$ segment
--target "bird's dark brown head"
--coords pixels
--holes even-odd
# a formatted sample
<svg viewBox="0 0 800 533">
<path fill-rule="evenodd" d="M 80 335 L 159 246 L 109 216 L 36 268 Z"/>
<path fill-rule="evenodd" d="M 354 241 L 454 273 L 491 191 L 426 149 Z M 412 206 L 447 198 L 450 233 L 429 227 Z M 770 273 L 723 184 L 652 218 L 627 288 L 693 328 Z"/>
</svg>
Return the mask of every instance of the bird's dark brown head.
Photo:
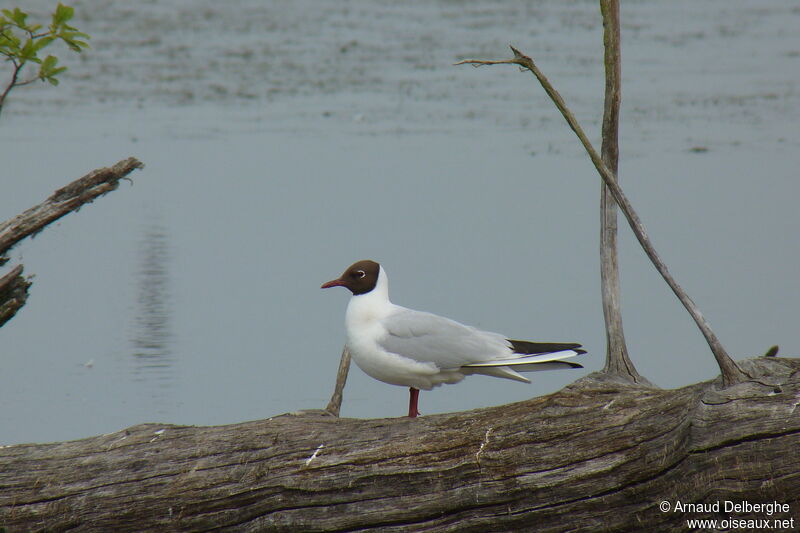
<svg viewBox="0 0 800 533">
<path fill-rule="evenodd" d="M 354 295 L 358 295 L 367 293 L 373 290 L 377 283 L 380 271 L 380 265 L 374 261 L 368 260 L 363 260 L 355 263 L 346 269 L 344 273 L 338 278 L 330 281 L 322 285 L 321 288 L 327 288 L 341 286 L 348 288 Z"/>
</svg>

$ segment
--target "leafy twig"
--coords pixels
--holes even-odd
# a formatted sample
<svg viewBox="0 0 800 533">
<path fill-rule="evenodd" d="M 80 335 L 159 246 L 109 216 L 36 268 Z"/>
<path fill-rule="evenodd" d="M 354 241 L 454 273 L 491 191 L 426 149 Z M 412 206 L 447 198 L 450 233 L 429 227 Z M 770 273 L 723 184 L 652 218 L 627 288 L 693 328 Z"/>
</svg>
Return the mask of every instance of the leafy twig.
<svg viewBox="0 0 800 533">
<path fill-rule="evenodd" d="M 89 36 L 68 24 L 74 15 L 74 8 L 59 3 L 51 18 L 51 22 L 46 31 L 39 31 L 43 27 L 39 24 L 31 24 L 27 22 L 28 14 L 19 8 L 0 10 L 0 54 L 13 66 L 10 81 L 0 93 L 0 112 L 8 95 L 13 88 L 28 85 L 38 80 L 46 81 L 55 86 L 59 84 L 58 75 L 66 71 L 68 67 L 58 66 L 58 58 L 49 54 L 43 58 L 38 53 L 57 40 L 61 41 L 74 51 L 79 52 L 88 47 Z M 26 80 L 20 80 L 20 74 L 28 63 L 39 64 L 38 73 Z"/>
</svg>

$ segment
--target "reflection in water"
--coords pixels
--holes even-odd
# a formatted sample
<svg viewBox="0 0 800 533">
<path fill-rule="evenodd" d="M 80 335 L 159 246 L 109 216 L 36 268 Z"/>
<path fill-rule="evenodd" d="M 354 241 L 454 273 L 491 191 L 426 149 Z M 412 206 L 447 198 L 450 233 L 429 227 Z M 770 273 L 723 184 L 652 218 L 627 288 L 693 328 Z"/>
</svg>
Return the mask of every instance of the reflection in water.
<svg viewBox="0 0 800 533">
<path fill-rule="evenodd" d="M 133 332 L 131 339 L 134 363 L 134 380 L 156 385 L 153 395 L 157 403 L 162 403 L 164 390 L 170 386 L 173 378 L 173 360 L 171 350 L 171 320 L 172 304 L 169 293 L 169 273 L 168 269 L 169 249 L 166 231 L 162 226 L 156 224 L 146 228 L 140 246 L 137 278 L 136 305 Z"/>
</svg>

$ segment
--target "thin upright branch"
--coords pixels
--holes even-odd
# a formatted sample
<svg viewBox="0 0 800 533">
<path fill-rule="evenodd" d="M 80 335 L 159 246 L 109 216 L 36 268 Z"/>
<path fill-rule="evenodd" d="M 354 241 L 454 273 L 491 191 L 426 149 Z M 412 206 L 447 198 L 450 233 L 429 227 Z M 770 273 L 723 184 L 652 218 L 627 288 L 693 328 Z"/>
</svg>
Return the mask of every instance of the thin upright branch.
<svg viewBox="0 0 800 533">
<path fill-rule="evenodd" d="M 334 392 L 325 410 L 334 416 L 339 417 L 343 396 L 343 392 L 348 375 L 351 358 L 350 352 L 346 344 L 342 352 L 339 366 L 337 376 Z"/>
<path fill-rule="evenodd" d="M 516 65 L 533 73 L 548 95 L 553 101 L 581 142 L 608 189 L 625 216 L 638 241 L 657 270 L 692 317 L 708 343 L 721 369 L 723 385 L 728 386 L 748 379 L 748 377 L 730 357 L 704 317 L 696 305 L 672 276 L 652 244 L 638 215 L 615 179 L 614 174 L 603 161 L 601 156 L 594 148 L 561 96 L 538 68 L 532 59 L 511 46 L 514 55 L 514 59 L 495 61 L 476 60 L 472 59 L 460 61 L 455 65 L 468 64 L 476 66 L 504 64 Z"/>
<path fill-rule="evenodd" d="M 606 360 L 604 371 L 635 382 L 647 383 L 646 379 L 638 373 L 629 356 L 624 336 L 621 305 L 617 239 L 618 228 L 617 221 L 617 207 L 610 192 L 605 184 L 601 182 L 600 209 L 601 227 L 600 232 L 601 284 L 602 302 L 606 331 L 607 345 Z M 619 117 L 621 98 L 621 47 L 618 0 L 600 0 L 604 31 L 605 96 L 602 129 L 601 157 L 604 163 L 614 175 L 614 179 L 618 180 L 618 169 L 619 149 L 618 145 Z"/>
</svg>

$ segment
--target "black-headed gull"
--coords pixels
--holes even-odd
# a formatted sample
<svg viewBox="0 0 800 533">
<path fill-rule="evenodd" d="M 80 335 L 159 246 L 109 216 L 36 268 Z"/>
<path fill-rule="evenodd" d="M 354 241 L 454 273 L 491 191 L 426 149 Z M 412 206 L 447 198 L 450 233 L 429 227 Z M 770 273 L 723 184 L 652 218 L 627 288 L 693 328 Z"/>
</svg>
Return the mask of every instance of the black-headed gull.
<svg viewBox="0 0 800 533">
<path fill-rule="evenodd" d="M 388 279 L 385 271 L 377 262 L 363 259 L 353 264 L 338 278 L 323 284 L 321 288 L 344 286 L 352 292 L 345 319 L 347 344 L 353 360 L 369 376 L 385 383 L 410 387 L 409 417 L 415 417 L 419 414 L 417 406 L 419 389 L 428 390 L 444 383 L 450 384 L 460 382 L 466 375 L 481 374 L 531 383 L 521 372 L 566 368 L 583 368 L 580 364 L 563 360 L 585 353 L 577 343 L 540 343 L 507 339 L 504 335 L 480 330 L 434 314 L 410 309 L 390 303 L 388 291 Z"/>
</svg>

